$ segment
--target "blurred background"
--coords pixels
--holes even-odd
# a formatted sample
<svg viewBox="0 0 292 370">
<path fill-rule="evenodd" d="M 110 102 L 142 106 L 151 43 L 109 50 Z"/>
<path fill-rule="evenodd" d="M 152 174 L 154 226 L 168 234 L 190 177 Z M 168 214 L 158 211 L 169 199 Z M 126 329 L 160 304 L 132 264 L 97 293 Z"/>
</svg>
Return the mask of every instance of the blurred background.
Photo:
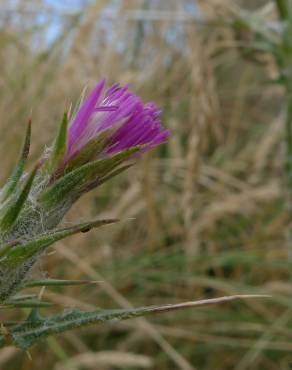
<svg viewBox="0 0 292 370">
<path fill-rule="evenodd" d="M 96 285 L 47 289 L 43 296 L 56 304 L 56 310 L 74 306 L 86 309 L 127 307 L 169 303 L 241 293 L 265 293 L 273 295 L 272 299 L 239 302 L 90 327 L 51 338 L 32 348 L 29 355 L 10 346 L 0 350 L 0 369 L 11 370 L 155 369 L 206 370 L 250 369 L 273 370 L 292 368 L 292 251 L 287 232 L 291 219 L 285 203 L 282 175 L 284 119 L 282 89 L 266 81 L 276 76 L 275 66 L 270 58 L 252 60 L 240 50 L 240 44 L 228 22 L 224 22 L 242 5 L 248 10 L 271 5 L 268 1 L 244 1 L 216 0 L 0 0 L 0 135 L 1 181 L 7 176 L 17 157 L 28 118 L 32 117 L 34 131 L 30 165 L 51 141 L 64 111 L 77 102 L 84 86 L 93 87 L 98 80 L 105 77 L 109 84 L 115 82 L 126 83 L 146 101 L 153 100 L 163 109 L 163 123 L 173 132 L 170 141 L 145 157 L 133 168 L 81 199 L 67 217 L 66 222 L 94 217 L 121 217 L 122 223 L 69 239 L 57 245 L 34 271 L 35 275 L 55 278 L 90 279 L 98 281 Z M 14 316 L 5 313 L 5 318 Z"/>
</svg>

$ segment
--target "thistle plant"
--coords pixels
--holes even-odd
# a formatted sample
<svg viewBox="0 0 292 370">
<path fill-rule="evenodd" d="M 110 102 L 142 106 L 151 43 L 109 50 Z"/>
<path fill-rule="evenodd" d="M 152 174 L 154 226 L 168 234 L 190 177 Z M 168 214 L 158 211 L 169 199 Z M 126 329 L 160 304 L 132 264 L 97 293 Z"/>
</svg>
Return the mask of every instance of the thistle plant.
<svg viewBox="0 0 292 370">
<path fill-rule="evenodd" d="M 45 150 L 39 161 L 27 175 L 24 171 L 29 152 L 31 133 L 31 125 L 29 121 L 21 154 L 13 173 L 0 191 L 0 308 L 32 307 L 32 311 L 25 321 L 18 323 L 2 322 L 2 333 L 0 337 L 0 346 L 11 343 L 26 349 L 40 339 L 49 335 L 92 323 L 115 319 L 125 319 L 153 312 L 160 312 L 235 299 L 239 296 L 156 307 L 145 307 L 134 309 L 99 310 L 90 312 L 84 312 L 76 309 L 44 318 L 39 313 L 39 308 L 51 305 L 31 295 L 21 295 L 19 291 L 28 287 L 56 286 L 85 283 L 81 281 L 50 279 L 32 279 L 29 273 L 33 266 L 53 243 L 68 236 L 119 221 L 115 219 L 97 219 L 67 227 L 58 227 L 65 215 L 75 202 L 84 194 L 123 172 L 135 163 L 141 155 L 163 143 L 169 138 L 170 134 L 161 124 L 160 111 L 154 103 L 143 103 L 140 97 L 129 91 L 128 86 L 121 87 L 117 83 L 106 90 L 104 81 L 100 81 L 75 113 L 66 112 L 60 124 L 56 138 L 51 146 Z"/>
</svg>

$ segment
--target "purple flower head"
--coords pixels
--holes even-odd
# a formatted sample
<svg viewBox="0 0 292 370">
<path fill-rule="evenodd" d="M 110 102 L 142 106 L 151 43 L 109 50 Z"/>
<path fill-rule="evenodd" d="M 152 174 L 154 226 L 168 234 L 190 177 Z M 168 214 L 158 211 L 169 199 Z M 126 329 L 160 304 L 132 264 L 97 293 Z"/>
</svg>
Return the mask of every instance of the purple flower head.
<svg viewBox="0 0 292 370">
<path fill-rule="evenodd" d="M 68 135 L 68 145 L 67 152 L 65 156 L 65 162 L 71 159 L 82 150 L 87 143 L 96 138 L 104 131 L 110 129 L 108 144 L 101 155 L 113 154 L 139 145 L 144 146 L 140 153 L 150 150 L 165 141 L 169 137 L 170 132 L 162 127 L 160 119 L 160 112 L 154 103 L 148 103 L 144 104 L 141 99 L 129 90 L 127 85 L 123 87 L 116 83 L 106 90 L 104 80 L 102 80 L 96 86 L 87 98 L 77 113 L 70 125 Z"/>
</svg>

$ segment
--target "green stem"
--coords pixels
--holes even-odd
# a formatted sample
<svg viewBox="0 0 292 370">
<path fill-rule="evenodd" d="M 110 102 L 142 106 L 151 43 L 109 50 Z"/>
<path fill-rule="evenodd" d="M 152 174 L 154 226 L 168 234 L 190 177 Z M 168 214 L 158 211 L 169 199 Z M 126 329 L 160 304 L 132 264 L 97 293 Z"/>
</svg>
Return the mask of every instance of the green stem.
<svg viewBox="0 0 292 370">
<path fill-rule="evenodd" d="M 290 4 L 290 0 L 276 0 L 276 4 L 280 18 L 284 20 L 285 20 L 289 19 L 289 15 L 290 11 L 289 11 L 291 7 Z"/>
<path fill-rule="evenodd" d="M 285 128 L 286 133 L 285 138 L 286 142 L 286 146 L 285 163 L 284 168 L 286 180 L 287 190 L 288 205 L 289 209 L 292 209 L 292 93 L 289 91 L 287 91 L 287 108 Z"/>
</svg>

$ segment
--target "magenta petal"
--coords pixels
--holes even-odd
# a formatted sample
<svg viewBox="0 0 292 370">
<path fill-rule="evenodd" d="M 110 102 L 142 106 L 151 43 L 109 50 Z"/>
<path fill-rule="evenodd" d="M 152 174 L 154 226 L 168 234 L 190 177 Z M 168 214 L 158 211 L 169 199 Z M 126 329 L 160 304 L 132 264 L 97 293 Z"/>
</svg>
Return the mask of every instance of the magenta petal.
<svg viewBox="0 0 292 370">
<path fill-rule="evenodd" d="M 94 110 L 99 97 L 103 89 L 105 84 L 105 80 L 101 80 L 87 98 L 81 107 L 69 129 L 69 150 L 79 138 L 86 126 L 91 115 Z"/>
<path fill-rule="evenodd" d="M 122 87 L 118 84 L 114 84 L 110 88 L 103 92 L 105 81 L 101 80 L 97 85 L 84 102 L 70 126 L 69 131 L 68 150 L 64 160 L 65 162 L 77 153 L 92 139 L 108 128 L 113 128 L 114 132 L 109 139 L 109 144 L 102 154 L 102 156 L 114 153 L 139 145 L 143 146 L 138 156 L 167 140 L 170 135 L 169 131 L 164 129 L 161 124 L 160 117 L 161 112 L 158 108 L 155 103 L 151 102 L 144 104 L 139 96 L 136 95 L 129 90 L 127 85 Z"/>
<path fill-rule="evenodd" d="M 100 106 L 94 109 L 95 112 L 100 112 L 104 111 L 105 112 L 116 111 L 118 108 L 118 106 Z"/>
</svg>

